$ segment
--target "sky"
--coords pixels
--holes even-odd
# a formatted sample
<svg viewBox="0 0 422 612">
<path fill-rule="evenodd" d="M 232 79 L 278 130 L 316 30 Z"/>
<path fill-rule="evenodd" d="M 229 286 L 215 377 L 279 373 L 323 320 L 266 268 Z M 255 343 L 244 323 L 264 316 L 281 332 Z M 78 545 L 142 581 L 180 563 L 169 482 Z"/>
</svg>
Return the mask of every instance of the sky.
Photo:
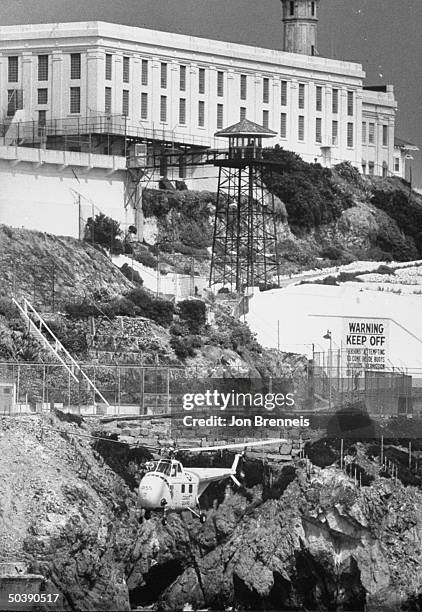
<svg viewBox="0 0 422 612">
<path fill-rule="evenodd" d="M 367 74 L 367 85 L 390 83 L 394 85 L 399 109 L 397 114 L 396 135 L 417 145 L 422 149 L 422 127 L 420 106 L 422 97 L 422 0 L 320 0 L 318 51 L 321 56 L 360 62 Z M 169 31 L 278 49 L 282 47 L 281 0 L 0 0 L 0 25 L 66 21 L 99 20 Z M 422 153 L 418 152 L 412 164 L 414 185 L 422 188 Z"/>
</svg>

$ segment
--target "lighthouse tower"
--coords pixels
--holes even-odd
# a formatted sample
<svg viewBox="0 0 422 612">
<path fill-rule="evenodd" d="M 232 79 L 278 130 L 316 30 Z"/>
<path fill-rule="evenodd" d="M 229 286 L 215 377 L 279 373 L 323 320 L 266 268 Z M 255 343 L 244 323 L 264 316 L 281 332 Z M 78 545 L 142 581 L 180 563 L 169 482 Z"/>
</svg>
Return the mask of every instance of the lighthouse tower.
<svg viewBox="0 0 422 612">
<path fill-rule="evenodd" d="M 284 37 L 283 50 L 287 52 L 309 55 L 317 55 L 317 33 L 318 11 L 318 4 L 319 0 L 281 0 L 282 6 L 283 35 Z"/>
</svg>

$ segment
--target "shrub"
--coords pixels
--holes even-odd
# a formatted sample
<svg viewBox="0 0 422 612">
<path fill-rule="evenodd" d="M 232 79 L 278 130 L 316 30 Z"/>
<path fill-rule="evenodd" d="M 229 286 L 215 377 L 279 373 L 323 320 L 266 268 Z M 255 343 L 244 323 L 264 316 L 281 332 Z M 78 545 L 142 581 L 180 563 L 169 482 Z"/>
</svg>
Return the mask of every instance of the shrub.
<svg viewBox="0 0 422 612">
<path fill-rule="evenodd" d="M 371 200 L 371 204 L 384 211 L 395 220 L 399 228 L 405 235 L 413 240 L 418 252 L 419 256 L 422 256 L 422 208 L 417 201 L 410 199 L 406 193 L 400 190 L 396 190 L 392 192 L 387 192 L 380 190 L 375 190 Z M 395 258 L 403 261 L 411 257 L 403 244 L 400 253 L 392 253 Z M 383 249 L 384 245 L 380 243 L 376 245 Z"/>
<path fill-rule="evenodd" d="M 319 164 L 309 164 L 303 161 L 298 154 L 281 149 L 278 145 L 272 149 L 265 149 L 263 153 L 264 159 L 278 163 L 269 170 L 264 167 L 264 180 L 268 188 L 285 203 L 290 226 L 295 233 L 300 234 L 319 226 L 336 220 L 344 210 L 353 206 L 353 201 L 351 196 L 342 192 L 334 182 L 332 173 L 328 168 L 324 168 Z"/>
<path fill-rule="evenodd" d="M 11 299 L 0 297 L 0 315 L 4 316 L 8 320 L 12 319 L 18 316 L 19 314 L 18 310 L 16 306 Z"/>
<path fill-rule="evenodd" d="M 349 162 L 342 162 L 334 166 L 334 170 L 343 178 L 348 182 L 357 186 L 360 187 L 362 186 L 362 177 L 357 169 Z"/>
<path fill-rule="evenodd" d="M 360 274 L 357 272 L 346 272 L 342 271 L 338 276 L 337 281 L 340 282 L 346 282 L 350 281 L 355 282 L 362 282 L 362 280 L 357 277 Z"/>
<path fill-rule="evenodd" d="M 190 299 L 179 302 L 178 306 L 180 318 L 186 322 L 188 327 L 191 332 L 197 334 L 206 321 L 206 307 L 203 301 L 195 299 Z"/>
<path fill-rule="evenodd" d="M 99 245 L 112 250 L 118 236 L 121 234 L 120 225 L 117 221 L 101 213 L 94 218 L 90 217 L 86 223 L 85 240 L 94 242 Z"/>
<path fill-rule="evenodd" d="M 151 304 L 150 309 L 147 316 L 160 325 L 167 327 L 171 324 L 173 320 L 174 310 L 174 304 L 170 301 L 158 299 L 154 299 Z"/>
<path fill-rule="evenodd" d="M 67 315 L 72 318 L 87 318 L 91 316 L 98 316 L 101 314 L 98 307 L 94 302 L 86 301 L 76 303 L 72 303 L 66 304 L 64 310 Z"/>
<path fill-rule="evenodd" d="M 383 275 L 395 275 L 395 270 L 389 266 L 384 264 L 382 265 L 381 265 L 373 272 Z"/>
<path fill-rule="evenodd" d="M 126 263 L 125 263 L 121 266 L 120 270 L 124 276 L 134 283 L 139 285 L 142 286 L 143 284 L 143 280 L 139 273 Z"/>
<path fill-rule="evenodd" d="M 326 259 L 334 260 L 335 261 L 341 258 L 343 253 L 342 249 L 338 247 L 334 246 L 328 246 L 321 250 L 320 255 L 322 257 Z"/>
<path fill-rule="evenodd" d="M 237 321 L 233 321 L 232 328 L 230 334 L 230 340 L 232 344 L 233 349 L 236 350 L 242 347 L 253 351 L 260 352 L 261 348 L 256 340 L 256 336 L 250 329 L 247 324 Z"/>
<path fill-rule="evenodd" d="M 322 284 L 326 285 L 337 286 L 338 286 L 338 283 L 336 278 L 332 276 L 327 276 L 329 277 L 325 277 L 322 281 Z M 319 284 L 319 281 L 318 282 Z"/>
<path fill-rule="evenodd" d="M 154 298 L 143 289 L 141 288 L 137 288 L 128 293 L 126 297 L 137 306 L 141 315 L 145 317 L 153 320 L 159 324 L 164 326 L 168 326 L 173 322 L 174 309 L 174 305 L 172 302 L 158 298 Z"/>
<path fill-rule="evenodd" d="M 175 336 L 173 336 L 170 341 L 170 345 L 173 349 L 176 355 L 182 360 L 186 359 L 188 357 L 193 357 L 195 354 L 195 352 L 191 342 L 188 341 L 188 337 L 183 338 Z"/>
<path fill-rule="evenodd" d="M 155 268 L 157 267 L 157 258 L 152 255 L 149 251 L 141 251 L 134 254 L 134 259 L 140 263 L 148 267 Z"/>
<path fill-rule="evenodd" d="M 187 336 L 189 333 L 189 331 L 186 325 L 178 322 L 174 323 L 173 323 L 169 330 L 171 335 L 181 337 Z"/>
</svg>

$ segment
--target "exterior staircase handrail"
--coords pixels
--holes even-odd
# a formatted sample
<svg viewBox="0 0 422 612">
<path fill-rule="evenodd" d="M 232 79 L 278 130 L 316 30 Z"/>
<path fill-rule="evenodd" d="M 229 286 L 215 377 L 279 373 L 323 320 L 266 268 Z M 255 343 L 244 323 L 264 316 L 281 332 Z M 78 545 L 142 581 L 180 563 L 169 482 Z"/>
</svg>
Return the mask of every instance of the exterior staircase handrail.
<svg viewBox="0 0 422 612">
<path fill-rule="evenodd" d="M 46 347 L 51 350 L 75 381 L 80 382 L 75 373 L 75 371 L 86 380 L 89 385 L 97 395 L 101 398 L 102 402 L 108 406 L 110 405 L 103 395 L 98 389 L 95 384 L 82 369 L 76 361 L 63 345 L 32 304 L 24 297 L 22 307 L 15 298 L 12 298 L 14 303 L 18 308 L 25 320 L 29 322 L 30 329 L 36 333 Z M 42 328 L 45 328 L 52 338 L 54 345 L 50 342 L 42 332 Z M 33 321 L 29 313 L 35 317 L 39 323 L 40 327 Z M 70 362 L 71 366 L 65 361 L 60 353 L 62 353 Z"/>
</svg>

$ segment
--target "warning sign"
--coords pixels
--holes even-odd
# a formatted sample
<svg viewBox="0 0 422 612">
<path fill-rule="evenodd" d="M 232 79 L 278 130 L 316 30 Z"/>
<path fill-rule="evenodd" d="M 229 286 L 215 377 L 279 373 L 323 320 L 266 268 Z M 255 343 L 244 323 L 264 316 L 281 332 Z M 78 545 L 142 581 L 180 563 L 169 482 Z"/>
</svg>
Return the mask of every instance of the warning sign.
<svg viewBox="0 0 422 612">
<path fill-rule="evenodd" d="M 346 376 L 355 376 L 366 370 L 370 370 L 381 371 L 386 369 L 388 361 L 389 319 L 365 318 L 344 318 L 342 344 L 344 358 L 343 367 L 346 371 Z"/>
</svg>

